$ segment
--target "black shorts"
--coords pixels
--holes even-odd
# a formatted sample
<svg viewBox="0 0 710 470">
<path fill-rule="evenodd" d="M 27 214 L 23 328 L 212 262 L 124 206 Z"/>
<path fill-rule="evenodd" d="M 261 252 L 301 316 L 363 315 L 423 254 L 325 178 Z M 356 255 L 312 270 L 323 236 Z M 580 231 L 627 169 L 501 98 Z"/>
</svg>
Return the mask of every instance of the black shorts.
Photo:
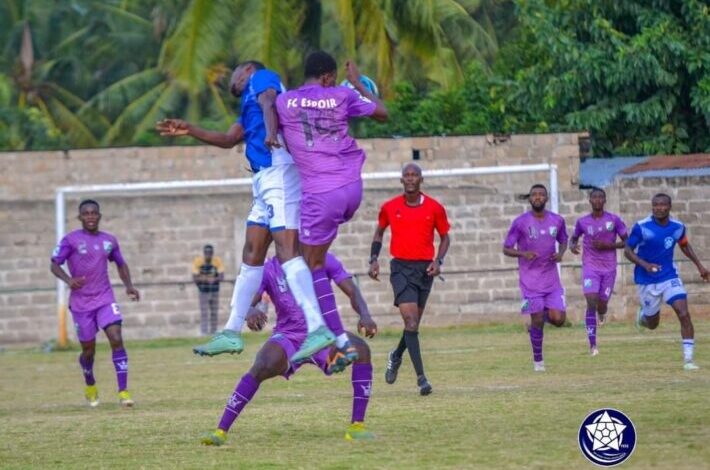
<svg viewBox="0 0 710 470">
<path fill-rule="evenodd" d="M 398 306 L 402 303 L 415 303 L 421 308 L 425 307 L 433 282 L 433 277 L 428 275 L 426 271 L 432 261 L 414 261 L 404 260 L 393 258 L 390 264 L 391 271 L 390 278 L 394 294 L 394 305 Z"/>
</svg>

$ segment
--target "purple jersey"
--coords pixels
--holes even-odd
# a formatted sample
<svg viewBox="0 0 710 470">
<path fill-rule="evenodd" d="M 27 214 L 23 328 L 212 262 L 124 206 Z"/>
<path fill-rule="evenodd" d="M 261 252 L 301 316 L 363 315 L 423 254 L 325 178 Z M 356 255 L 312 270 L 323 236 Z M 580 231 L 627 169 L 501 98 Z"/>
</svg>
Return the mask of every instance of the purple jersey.
<svg viewBox="0 0 710 470">
<path fill-rule="evenodd" d="M 85 283 L 81 288 L 71 290 L 70 297 L 70 307 L 72 311 L 79 312 L 91 311 L 115 302 L 115 299 L 108 274 L 108 262 L 113 261 L 119 266 L 125 265 L 117 239 L 111 234 L 100 231 L 94 234 L 84 230 L 80 229 L 67 234 L 55 249 L 51 261 L 61 266 L 66 260 L 68 264 L 69 272 L 72 277 L 85 277 Z"/>
<path fill-rule="evenodd" d="M 549 293 L 562 288 L 556 263 L 552 258 L 556 251 L 555 241 L 565 245 L 568 239 L 564 220 L 560 215 L 546 210 L 542 219 L 536 218 L 530 210 L 516 218 L 511 225 L 504 243 L 504 248 L 517 248 L 520 252 L 531 251 L 538 256 L 531 261 L 523 257 L 518 258 L 520 280 L 519 284 L 524 298 L 536 294 Z"/>
<path fill-rule="evenodd" d="M 623 221 L 616 215 L 605 211 L 600 218 L 595 218 L 589 214 L 577 220 L 572 238 L 576 242 L 580 236 L 584 236 L 583 243 L 583 264 L 585 269 L 590 269 L 594 271 L 605 272 L 616 271 L 617 259 L 616 249 L 597 249 L 592 246 L 593 241 L 598 240 L 609 243 L 615 243 L 617 236 L 623 237 L 627 235 L 627 229 Z"/>
<path fill-rule="evenodd" d="M 303 193 L 320 193 L 333 190 L 360 179 L 365 157 L 365 152 L 358 147 L 355 140 L 348 133 L 349 118 L 372 115 L 377 105 L 346 86 L 323 87 L 318 84 L 307 84 L 297 89 L 280 94 L 276 100 L 276 107 L 279 119 L 280 128 L 288 148 L 300 173 Z"/>
<path fill-rule="evenodd" d="M 283 334 L 293 341 L 304 341 L 307 334 L 307 326 L 304 314 L 292 294 L 288 286 L 285 275 L 277 258 L 273 257 L 265 263 L 263 276 L 259 293 L 267 292 L 274 306 L 276 313 L 276 324 L 273 332 Z M 333 255 L 329 253 L 326 256 L 325 268 L 328 278 L 338 284 L 351 276 L 344 268 L 341 262 Z"/>
</svg>

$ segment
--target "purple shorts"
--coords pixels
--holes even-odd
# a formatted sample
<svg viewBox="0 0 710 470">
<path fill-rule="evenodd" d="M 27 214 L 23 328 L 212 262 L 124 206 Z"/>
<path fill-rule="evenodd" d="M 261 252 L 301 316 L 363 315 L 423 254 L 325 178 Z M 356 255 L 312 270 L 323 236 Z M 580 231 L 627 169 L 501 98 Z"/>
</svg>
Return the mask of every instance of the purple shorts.
<svg viewBox="0 0 710 470">
<path fill-rule="evenodd" d="M 92 311 L 82 312 L 77 312 L 71 311 L 72 317 L 74 321 L 77 335 L 80 342 L 88 342 L 94 340 L 99 329 L 104 329 L 113 324 L 122 323 L 122 317 L 117 303 L 110 303 Z"/>
<path fill-rule="evenodd" d="M 530 314 L 543 312 L 546 310 L 558 310 L 564 312 L 566 308 L 565 296 L 564 289 L 560 288 L 550 293 L 540 294 L 531 293 L 523 297 L 523 301 L 521 307 L 521 314 Z"/>
<path fill-rule="evenodd" d="M 586 295 L 591 294 L 599 294 L 599 299 L 606 302 L 610 299 L 615 282 L 616 274 L 616 270 L 605 272 L 589 270 L 588 271 L 583 269 L 582 276 L 583 293 Z"/>
<path fill-rule="evenodd" d="M 327 375 L 332 375 L 328 371 L 328 359 L 330 347 L 326 347 L 313 355 L 306 361 L 299 363 L 294 363 L 289 361 L 289 368 L 281 375 L 287 379 L 297 371 L 303 364 L 312 364 L 321 369 Z M 302 341 L 295 341 L 282 333 L 274 332 L 268 341 L 279 345 L 284 351 L 288 359 L 297 352 L 301 345 Z"/>
<path fill-rule="evenodd" d="M 336 238 L 339 226 L 352 218 L 361 204 L 363 193 L 363 185 L 362 180 L 358 180 L 334 190 L 321 193 L 303 193 L 300 206 L 301 217 L 299 237 L 300 241 L 308 245 L 323 245 L 331 242 Z"/>
</svg>

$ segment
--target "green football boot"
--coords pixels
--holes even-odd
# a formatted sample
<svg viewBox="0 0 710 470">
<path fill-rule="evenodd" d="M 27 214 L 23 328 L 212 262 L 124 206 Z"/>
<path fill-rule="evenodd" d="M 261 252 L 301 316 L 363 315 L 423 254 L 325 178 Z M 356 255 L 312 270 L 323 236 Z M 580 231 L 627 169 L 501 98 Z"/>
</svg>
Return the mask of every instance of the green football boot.
<svg viewBox="0 0 710 470">
<path fill-rule="evenodd" d="M 217 429 L 216 431 L 209 433 L 205 435 L 201 438 L 201 443 L 205 445 L 212 446 L 219 446 L 223 445 L 226 441 L 227 437 L 226 432 L 221 429 Z"/>
<path fill-rule="evenodd" d="M 304 361 L 325 347 L 334 343 L 336 339 L 334 334 L 324 325 L 309 334 L 299 350 L 290 359 L 291 361 L 296 363 Z"/>
<path fill-rule="evenodd" d="M 238 354 L 242 352 L 244 348 L 244 344 L 239 332 L 226 329 L 215 334 L 210 341 L 206 343 L 193 348 L 193 352 L 201 356 L 213 356 L 225 353 Z"/>
<path fill-rule="evenodd" d="M 364 422 L 353 422 L 348 428 L 345 435 L 345 439 L 350 441 L 357 440 L 371 440 L 375 439 L 374 434 L 366 429 Z"/>
</svg>

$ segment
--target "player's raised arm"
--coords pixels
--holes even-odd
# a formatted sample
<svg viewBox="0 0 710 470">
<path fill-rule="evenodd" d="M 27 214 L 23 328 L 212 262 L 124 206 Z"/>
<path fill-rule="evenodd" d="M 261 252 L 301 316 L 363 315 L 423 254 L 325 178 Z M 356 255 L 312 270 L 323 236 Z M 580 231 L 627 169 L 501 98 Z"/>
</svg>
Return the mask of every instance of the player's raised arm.
<svg viewBox="0 0 710 470">
<path fill-rule="evenodd" d="M 280 148 L 281 144 L 278 140 L 277 134 L 278 132 L 278 119 L 275 106 L 277 92 L 274 88 L 270 88 L 259 94 L 258 98 L 258 102 L 262 110 L 264 118 L 264 122 L 266 130 L 265 145 L 270 148 Z"/>
<path fill-rule="evenodd" d="M 361 95 L 367 98 L 374 103 L 375 103 L 376 107 L 374 111 L 370 116 L 371 118 L 380 122 L 385 122 L 388 118 L 388 110 L 384 104 L 375 94 L 371 92 L 364 86 L 360 80 L 360 73 L 356 65 L 351 59 L 345 62 L 346 78 Z"/>
<path fill-rule="evenodd" d="M 382 246 L 383 237 L 386 227 L 382 227 L 378 224 L 375 231 L 371 245 L 371 249 L 369 261 L 369 268 L 368 273 L 369 277 L 375 280 L 380 280 L 378 279 L 379 273 L 379 266 L 378 259 Z"/>
<path fill-rule="evenodd" d="M 206 130 L 180 119 L 175 119 L 169 118 L 157 122 L 155 127 L 161 136 L 177 137 L 178 136 L 189 136 L 197 139 L 205 143 L 223 148 L 232 148 L 242 141 L 244 136 L 244 130 L 240 123 L 234 123 L 227 132 L 221 132 Z"/>
</svg>

